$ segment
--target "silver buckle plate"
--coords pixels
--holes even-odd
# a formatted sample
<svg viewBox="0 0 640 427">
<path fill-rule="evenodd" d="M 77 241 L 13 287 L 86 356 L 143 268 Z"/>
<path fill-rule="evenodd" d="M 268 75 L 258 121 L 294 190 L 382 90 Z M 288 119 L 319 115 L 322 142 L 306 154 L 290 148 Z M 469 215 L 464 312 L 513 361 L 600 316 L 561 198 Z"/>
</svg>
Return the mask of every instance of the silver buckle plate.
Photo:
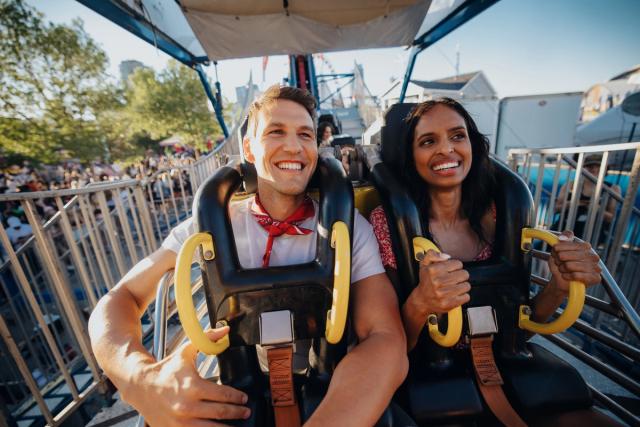
<svg viewBox="0 0 640 427">
<path fill-rule="evenodd" d="M 289 343 L 293 342 L 294 338 L 293 315 L 291 311 L 287 310 L 281 310 L 279 311 L 265 312 L 260 314 L 259 320 L 260 336 L 260 344 L 264 346 L 269 345 L 275 345 Z"/>
<path fill-rule="evenodd" d="M 491 306 L 482 306 L 480 307 L 471 307 L 466 310 L 469 328 L 469 333 L 471 337 L 478 336 L 496 334 L 498 330 L 495 312 Z"/>
</svg>

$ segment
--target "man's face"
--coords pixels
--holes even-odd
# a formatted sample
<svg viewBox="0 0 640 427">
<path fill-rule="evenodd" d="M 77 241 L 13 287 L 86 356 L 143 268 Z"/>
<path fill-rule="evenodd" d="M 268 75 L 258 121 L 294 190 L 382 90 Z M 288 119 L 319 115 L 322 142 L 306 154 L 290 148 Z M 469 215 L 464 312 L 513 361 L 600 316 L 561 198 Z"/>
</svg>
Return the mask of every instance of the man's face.
<svg viewBox="0 0 640 427">
<path fill-rule="evenodd" d="M 259 188 L 290 196 L 300 195 L 304 192 L 317 164 L 318 154 L 313 120 L 305 108 L 298 103 L 288 100 L 279 100 L 260 111 L 257 120 L 255 136 L 250 135 L 242 142 L 246 159 L 255 165 L 258 177 Z"/>
</svg>

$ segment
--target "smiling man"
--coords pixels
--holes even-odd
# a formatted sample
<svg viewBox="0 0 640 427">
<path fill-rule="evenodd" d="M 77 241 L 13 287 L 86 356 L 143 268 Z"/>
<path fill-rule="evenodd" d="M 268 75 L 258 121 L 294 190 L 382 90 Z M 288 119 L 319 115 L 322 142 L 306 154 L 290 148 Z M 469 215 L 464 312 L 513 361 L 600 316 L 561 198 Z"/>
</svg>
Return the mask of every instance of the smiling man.
<svg viewBox="0 0 640 427">
<path fill-rule="evenodd" d="M 216 426 L 227 420 L 247 418 L 251 413 L 245 405 L 248 397 L 240 391 L 202 379 L 195 368 L 196 349 L 188 343 L 161 361 L 155 360 L 141 344 L 140 318 L 154 297 L 157 284 L 163 274 L 174 267 L 177 253 L 185 239 L 194 232 L 192 221 L 188 219 L 173 230 L 157 251 L 139 263 L 99 302 L 90 318 L 90 334 L 95 355 L 102 368 L 121 392 L 123 399 L 132 404 L 152 426 Z M 250 108 L 247 135 L 243 142 L 244 157 L 255 166 L 258 178 L 257 196 L 230 205 L 229 213 L 242 268 L 299 264 L 314 259 L 318 218 L 318 204 L 305 193 L 317 163 L 315 99 L 307 92 L 295 88 L 272 86 Z M 359 342 L 341 361 L 335 371 L 325 398 L 305 425 L 369 426 L 374 424 L 387 406 L 395 390 L 402 383 L 407 371 L 406 345 L 395 294 L 380 261 L 377 244 L 370 225 L 356 211 L 355 215 L 352 260 L 351 317 Z M 227 327 L 209 332 L 209 338 L 216 340 L 228 333 Z M 282 225 L 282 233 L 272 231 L 274 223 Z"/>
</svg>

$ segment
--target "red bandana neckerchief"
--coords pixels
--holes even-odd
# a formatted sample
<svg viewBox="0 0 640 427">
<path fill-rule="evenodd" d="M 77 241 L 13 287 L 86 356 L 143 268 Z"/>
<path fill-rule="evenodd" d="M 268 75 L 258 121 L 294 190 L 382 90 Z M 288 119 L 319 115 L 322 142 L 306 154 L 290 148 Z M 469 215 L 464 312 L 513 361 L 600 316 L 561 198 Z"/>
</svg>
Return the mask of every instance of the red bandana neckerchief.
<svg viewBox="0 0 640 427">
<path fill-rule="evenodd" d="M 315 209 L 312 200 L 306 195 L 301 205 L 297 208 L 295 212 L 283 221 L 274 220 L 264 208 L 260 201 L 258 195 L 255 195 L 254 201 L 251 205 L 251 212 L 257 221 L 268 233 L 268 237 L 264 256 L 263 257 L 263 267 L 268 267 L 273 245 L 274 238 L 284 234 L 293 235 L 306 235 L 311 234 L 312 230 L 300 227 L 299 224 L 315 215 Z"/>
</svg>

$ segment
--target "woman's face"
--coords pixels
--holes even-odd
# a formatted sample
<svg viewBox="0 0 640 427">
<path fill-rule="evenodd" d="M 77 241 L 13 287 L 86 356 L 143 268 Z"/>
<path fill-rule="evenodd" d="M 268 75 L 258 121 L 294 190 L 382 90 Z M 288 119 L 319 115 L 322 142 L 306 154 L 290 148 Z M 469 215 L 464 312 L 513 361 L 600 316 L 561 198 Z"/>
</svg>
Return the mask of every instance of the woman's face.
<svg viewBox="0 0 640 427">
<path fill-rule="evenodd" d="M 413 143 L 413 153 L 417 172 L 425 181 L 431 187 L 446 188 L 461 186 L 471 167 L 472 161 L 472 149 L 464 119 L 454 109 L 441 105 L 437 105 L 420 117 L 415 129 Z"/>
<path fill-rule="evenodd" d="M 332 135 L 332 130 L 330 126 L 328 126 L 324 128 L 322 135 L 322 140 L 324 141 L 329 140 Z"/>
</svg>

